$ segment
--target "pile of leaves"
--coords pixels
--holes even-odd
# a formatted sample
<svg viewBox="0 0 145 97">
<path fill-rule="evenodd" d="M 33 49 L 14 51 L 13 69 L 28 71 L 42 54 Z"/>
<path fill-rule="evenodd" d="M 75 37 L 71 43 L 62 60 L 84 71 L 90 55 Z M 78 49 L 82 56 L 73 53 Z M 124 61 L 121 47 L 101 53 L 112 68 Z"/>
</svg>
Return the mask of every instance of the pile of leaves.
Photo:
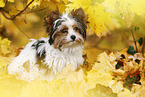
<svg viewBox="0 0 145 97">
<path fill-rule="evenodd" d="M 127 53 L 127 49 L 126 49 L 121 52 L 119 52 L 107 54 L 105 52 L 99 55 L 97 61 L 93 67 L 92 70 L 89 71 L 87 76 L 88 80 L 88 82 L 91 86 L 95 86 L 95 84 L 99 84 L 103 85 L 112 89 L 113 93 L 117 93 L 118 95 L 118 96 L 122 97 L 122 95 L 129 96 L 133 95 L 131 96 L 136 97 L 136 96 L 140 97 L 143 97 L 144 95 L 143 91 L 144 91 L 144 76 L 145 71 L 144 66 L 145 65 L 143 61 L 145 58 L 144 59 L 141 53 L 136 53 L 133 55 Z"/>
<path fill-rule="evenodd" d="M 144 97 L 144 85 L 145 80 L 144 75 L 145 71 L 144 66 L 144 62 L 145 58 L 143 57 L 141 53 L 132 53 L 133 50 L 132 50 L 130 46 L 129 49 L 125 49 L 121 52 L 107 53 L 101 53 L 94 64 L 89 64 L 88 61 L 87 55 L 84 55 L 85 60 L 84 64 L 80 70 L 76 71 L 74 70 L 71 64 L 64 68 L 61 74 L 57 74 L 55 80 L 48 82 L 44 80 L 36 80 L 29 82 L 23 80 L 17 79 L 16 75 L 11 75 L 7 74 L 7 70 L 6 68 L 12 59 L 10 55 L 7 55 L 7 57 L 5 57 L 6 55 L 1 54 L 1 58 L 3 62 L 3 63 L 0 64 L 1 65 L 0 70 L 1 70 L 0 77 L 1 91 L 0 93 L 3 97 L 14 96 L 16 97 L 15 93 L 18 92 L 17 96 L 25 97 L 27 96 L 31 97 L 32 95 L 45 97 L 46 96 L 50 95 L 54 97 L 59 96 L 65 97 L 66 96 L 70 96 L 81 97 L 85 96 L 87 97 L 100 95 L 101 96 L 117 97 L 130 96 L 136 97 L 136 96 L 140 97 Z M 4 54 L 10 54 L 11 52 L 9 49 L 10 41 L 7 39 L 1 39 L 1 52 L 4 46 L 5 47 L 4 49 L 8 52 Z M 6 92 L 9 91 L 9 93 Z"/>
</svg>

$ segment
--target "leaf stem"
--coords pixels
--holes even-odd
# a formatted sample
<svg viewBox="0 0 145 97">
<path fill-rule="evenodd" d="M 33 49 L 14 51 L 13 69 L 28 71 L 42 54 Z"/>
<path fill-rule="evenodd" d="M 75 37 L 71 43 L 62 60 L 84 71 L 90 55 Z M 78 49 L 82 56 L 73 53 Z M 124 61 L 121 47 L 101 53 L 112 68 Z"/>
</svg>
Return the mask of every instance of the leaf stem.
<svg viewBox="0 0 145 97">
<path fill-rule="evenodd" d="M 27 24 L 26 14 L 26 10 L 24 11 L 25 17 L 24 23 L 25 22 Z M 23 6 L 24 9 L 25 7 L 24 0 L 22 0 Z"/>
<path fill-rule="evenodd" d="M 143 42 L 142 53 L 142 54 L 144 58 L 144 50 L 145 42 L 145 38 L 143 38 Z"/>
<path fill-rule="evenodd" d="M 137 47 L 135 38 L 133 32 L 133 28 L 135 27 L 132 27 L 131 30 L 132 36 L 135 44 L 136 50 L 136 52 L 138 52 L 138 48 Z"/>
</svg>

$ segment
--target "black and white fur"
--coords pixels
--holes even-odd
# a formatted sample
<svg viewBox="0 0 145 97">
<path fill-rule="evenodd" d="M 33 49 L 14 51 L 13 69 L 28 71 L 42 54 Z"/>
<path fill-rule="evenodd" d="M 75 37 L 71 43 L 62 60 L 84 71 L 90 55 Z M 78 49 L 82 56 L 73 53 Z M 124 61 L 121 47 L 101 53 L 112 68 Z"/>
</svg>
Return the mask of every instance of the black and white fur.
<svg viewBox="0 0 145 97">
<path fill-rule="evenodd" d="M 61 73 L 62 69 L 66 66 L 70 64 L 75 68 L 75 70 L 81 65 L 82 65 L 84 60 L 82 56 L 83 46 L 84 42 L 86 38 L 86 16 L 83 11 L 82 8 L 78 8 L 80 9 L 74 10 L 69 14 L 63 14 L 62 16 L 56 11 L 52 11 L 49 16 L 45 19 L 47 30 L 48 34 L 49 32 L 49 37 L 47 38 L 42 38 L 38 40 L 32 39 L 20 53 L 18 56 L 13 59 L 11 63 L 8 67 L 8 73 L 10 74 L 14 74 L 18 75 L 19 78 L 27 80 L 33 80 L 37 78 L 39 78 L 46 74 L 46 72 L 48 72 L 52 75 L 54 74 L 54 76 L 57 72 Z M 46 67 L 48 69 L 40 69 L 40 68 L 43 63 L 42 67 Z"/>
</svg>

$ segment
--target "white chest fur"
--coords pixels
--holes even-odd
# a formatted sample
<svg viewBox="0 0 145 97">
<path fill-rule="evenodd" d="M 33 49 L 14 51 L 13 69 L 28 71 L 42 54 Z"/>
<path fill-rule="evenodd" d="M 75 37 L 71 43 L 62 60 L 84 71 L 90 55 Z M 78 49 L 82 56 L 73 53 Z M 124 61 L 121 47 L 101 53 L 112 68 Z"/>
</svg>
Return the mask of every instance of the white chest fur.
<svg viewBox="0 0 145 97">
<path fill-rule="evenodd" d="M 49 44 L 48 41 L 49 38 L 41 38 L 40 40 L 46 41 L 39 46 L 37 50 L 31 46 L 36 43 L 37 43 L 37 40 L 32 40 L 32 42 L 29 42 L 26 46 L 21 52 L 18 56 L 13 59 L 11 64 L 8 66 L 8 70 L 9 74 L 15 74 L 20 75 L 18 76 L 22 78 L 21 79 L 29 80 L 33 80 L 38 77 L 42 76 L 42 74 L 45 74 L 41 72 L 46 71 L 47 70 L 42 70 L 40 71 L 38 67 L 39 67 L 40 64 L 37 64 L 37 53 L 39 53 L 41 57 L 44 49 L 45 51 L 45 56 L 43 61 L 46 66 L 47 66 L 51 73 L 57 74 L 55 73 L 59 72 L 61 73 L 61 72 L 64 66 L 71 64 L 76 69 L 81 65 L 82 65 L 84 60 L 82 56 L 83 46 L 79 46 L 71 48 L 66 48 L 59 50 L 60 49 L 55 49 L 54 46 Z M 29 71 L 25 70 L 24 64 L 27 62 L 29 62 Z"/>
</svg>

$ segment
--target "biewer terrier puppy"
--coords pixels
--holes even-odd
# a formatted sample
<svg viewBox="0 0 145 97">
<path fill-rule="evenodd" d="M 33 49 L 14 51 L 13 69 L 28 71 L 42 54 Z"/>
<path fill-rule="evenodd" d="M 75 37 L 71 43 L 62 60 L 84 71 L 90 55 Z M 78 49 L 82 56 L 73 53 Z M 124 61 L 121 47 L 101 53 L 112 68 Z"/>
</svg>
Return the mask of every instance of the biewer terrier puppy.
<svg viewBox="0 0 145 97">
<path fill-rule="evenodd" d="M 84 60 L 82 56 L 83 46 L 84 42 L 86 38 L 86 29 L 87 17 L 84 12 L 82 8 L 78 8 L 80 9 L 73 10 L 71 13 L 67 14 L 69 13 L 64 14 L 61 16 L 59 12 L 55 11 L 50 12 L 49 16 L 45 19 L 45 23 L 47 30 L 49 34 L 48 38 L 42 38 L 38 40 L 32 39 L 20 53 L 18 56 L 13 59 L 11 64 L 8 67 L 8 73 L 11 74 L 15 74 L 22 78 L 23 79 L 28 80 L 32 80 L 36 78 L 41 76 L 41 74 L 48 72 L 55 75 L 58 71 L 60 73 L 64 67 L 70 64 L 76 69 L 81 65 L 83 65 Z M 43 67 L 47 67 L 47 70 L 41 69 L 40 68 L 43 63 Z"/>
</svg>

